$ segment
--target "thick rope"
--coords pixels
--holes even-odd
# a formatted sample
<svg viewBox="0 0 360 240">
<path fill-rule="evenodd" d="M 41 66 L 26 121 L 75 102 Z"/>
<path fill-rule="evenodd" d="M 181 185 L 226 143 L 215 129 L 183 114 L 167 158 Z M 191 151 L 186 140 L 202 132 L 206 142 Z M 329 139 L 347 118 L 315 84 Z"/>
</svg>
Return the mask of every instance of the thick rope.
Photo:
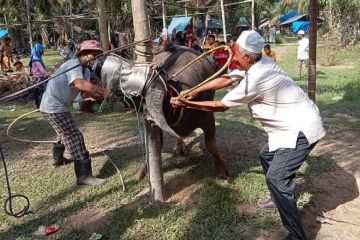
<svg viewBox="0 0 360 240">
<path fill-rule="evenodd" d="M 215 48 L 203 53 L 196 58 L 191 61 L 186 65 L 170 77 L 171 80 L 183 71 L 190 66 L 196 61 L 209 54 L 217 50 L 222 48 L 226 49 L 229 53 L 229 55 L 227 61 L 223 67 L 221 68 L 215 73 L 206 79 L 204 81 L 188 90 L 181 92 L 179 96 L 177 97 L 180 98 L 185 93 L 189 93 L 200 87 L 208 82 L 212 80 L 216 77 L 222 72 L 226 69 L 231 62 L 232 58 L 232 52 L 231 48 L 225 45 L 223 45 Z"/>
<path fill-rule="evenodd" d="M 33 113 L 39 112 L 41 110 L 37 109 L 32 111 L 31 111 L 24 114 L 18 117 L 13 121 L 12 121 L 8 127 L 6 133 L 8 138 L 9 137 L 11 139 L 23 142 L 34 143 L 57 143 L 57 141 L 49 141 L 31 140 L 17 138 L 11 135 L 10 133 L 12 128 L 15 124 L 17 122 L 21 119 Z M 85 99 L 72 101 L 75 102 L 90 101 L 94 101 L 94 99 L 92 98 L 87 98 Z"/>
</svg>

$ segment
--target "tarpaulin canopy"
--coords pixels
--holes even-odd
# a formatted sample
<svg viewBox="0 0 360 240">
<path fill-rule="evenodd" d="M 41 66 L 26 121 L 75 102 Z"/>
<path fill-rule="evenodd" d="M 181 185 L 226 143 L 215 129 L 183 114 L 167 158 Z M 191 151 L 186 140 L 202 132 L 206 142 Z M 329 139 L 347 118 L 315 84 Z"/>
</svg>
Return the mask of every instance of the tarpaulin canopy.
<svg viewBox="0 0 360 240">
<path fill-rule="evenodd" d="M 291 10 L 289 11 L 283 15 L 280 16 L 280 23 L 282 23 L 291 18 L 300 14 L 298 12 L 294 10 Z"/>
<path fill-rule="evenodd" d="M 293 33 L 297 33 L 299 30 L 303 30 L 306 34 L 308 32 L 309 26 L 309 21 L 296 21 L 292 23 L 292 31 Z"/>
<path fill-rule="evenodd" d="M 168 28 L 168 33 L 171 34 L 175 28 L 176 32 L 187 30 L 186 29 L 191 22 L 192 17 L 173 17 L 173 18 Z"/>
<path fill-rule="evenodd" d="M 7 36 L 8 34 L 8 30 L 6 29 L 0 29 L 0 39 L 1 39 Z"/>
</svg>

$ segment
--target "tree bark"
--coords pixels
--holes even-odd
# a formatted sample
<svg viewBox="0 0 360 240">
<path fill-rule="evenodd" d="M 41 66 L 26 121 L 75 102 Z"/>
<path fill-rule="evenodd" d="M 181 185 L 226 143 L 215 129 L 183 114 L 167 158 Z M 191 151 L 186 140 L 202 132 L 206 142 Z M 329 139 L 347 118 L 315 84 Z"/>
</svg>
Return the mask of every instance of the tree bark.
<svg viewBox="0 0 360 240">
<path fill-rule="evenodd" d="M 107 26 L 107 19 L 105 9 L 105 0 L 98 0 L 98 4 L 99 22 L 99 26 L 100 38 L 103 50 L 106 51 L 110 49 L 110 44 Z"/>
<path fill-rule="evenodd" d="M 32 30 L 32 23 L 30 9 L 30 0 L 26 0 L 26 8 L 27 14 L 28 26 L 29 38 L 29 42 L 31 49 L 32 47 L 33 40 L 32 35 L 33 37 Z"/>
<path fill-rule="evenodd" d="M 145 132 L 146 156 L 148 165 L 150 188 L 150 196 L 152 202 L 164 202 L 164 185 L 162 169 L 161 148 L 161 137 L 162 132 L 159 127 L 154 124 L 151 119 L 145 108 L 144 114 L 144 118 Z M 150 34 L 150 28 L 148 22 L 148 16 L 146 6 L 146 0 L 131 0 L 132 8 L 133 20 L 135 36 L 135 41 L 140 41 L 149 38 Z M 148 44 L 146 45 L 142 45 L 136 46 L 136 51 L 141 54 L 137 54 L 137 61 L 142 62 L 147 62 L 152 60 L 150 56 L 145 56 L 150 52 L 150 48 Z"/>
<path fill-rule="evenodd" d="M 310 99 L 312 99 L 315 103 L 316 97 L 316 58 L 317 36 L 317 22 L 318 8 L 318 4 L 317 0 L 310 0 L 309 9 L 310 18 L 309 37 L 309 56 L 308 77 L 308 94 Z"/>
</svg>

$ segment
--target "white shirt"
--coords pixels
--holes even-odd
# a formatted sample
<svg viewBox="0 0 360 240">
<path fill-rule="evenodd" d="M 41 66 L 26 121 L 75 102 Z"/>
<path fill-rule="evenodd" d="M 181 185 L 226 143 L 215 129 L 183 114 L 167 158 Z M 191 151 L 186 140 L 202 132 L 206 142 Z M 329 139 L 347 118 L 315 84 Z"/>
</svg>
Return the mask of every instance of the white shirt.
<svg viewBox="0 0 360 240">
<path fill-rule="evenodd" d="M 308 60 L 309 58 L 309 41 L 308 39 L 304 37 L 298 41 L 298 45 L 297 58 L 299 60 Z"/>
<path fill-rule="evenodd" d="M 299 132 L 302 131 L 310 144 L 314 143 L 324 137 L 325 133 L 318 108 L 302 89 L 269 57 L 263 57 L 260 61 L 254 64 L 247 72 L 245 77 L 236 88 L 231 91 L 220 101 L 228 107 L 247 104 L 254 118 L 258 119 L 261 123 L 268 136 L 269 151 L 274 151 L 280 148 L 295 148 Z"/>
<path fill-rule="evenodd" d="M 53 76 L 57 75 L 77 65 L 79 66 L 65 73 L 58 76 L 51 80 L 47 84 L 46 91 L 44 92 L 40 106 L 40 111 L 47 113 L 54 113 L 69 112 L 68 107 L 71 103 L 76 97 L 80 91 L 74 86 L 73 81 L 77 79 L 84 79 L 84 74 L 90 70 L 86 69 L 84 70 L 79 64 L 78 58 L 69 60 L 61 65 L 55 72 Z"/>
</svg>

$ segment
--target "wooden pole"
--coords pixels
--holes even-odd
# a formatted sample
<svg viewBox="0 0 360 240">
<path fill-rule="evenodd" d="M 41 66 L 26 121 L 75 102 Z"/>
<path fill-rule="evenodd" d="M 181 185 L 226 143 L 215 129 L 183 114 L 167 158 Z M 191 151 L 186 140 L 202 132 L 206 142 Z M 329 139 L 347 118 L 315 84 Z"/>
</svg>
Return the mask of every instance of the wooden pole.
<svg viewBox="0 0 360 240">
<path fill-rule="evenodd" d="M 167 27 L 166 20 L 166 11 L 165 7 L 164 0 L 162 0 L 162 16 L 163 24 L 163 28 L 166 28 Z"/>
<path fill-rule="evenodd" d="M 150 196 L 152 202 L 164 202 L 164 184 L 162 170 L 161 147 L 161 138 L 162 130 L 152 122 L 150 114 L 149 115 L 145 109 L 144 114 L 145 135 L 146 147 L 146 156 L 148 165 L 150 188 Z M 132 11 L 134 28 L 135 36 L 135 41 L 143 40 L 150 36 L 150 30 L 148 22 L 148 18 L 146 0 L 132 0 Z M 140 45 L 135 48 L 140 54 L 137 55 L 137 62 L 147 62 L 152 60 L 151 57 L 145 55 L 151 50 L 149 45 Z"/>
<path fill-rule="evenodd" d="M 99 26 L 100 38 L 103 50 L 106 51 L 110 49 L 110 45 L 108 32 L 107 25 L 107 19 L 105 9 L 105 0 L 98 0 L 98 4 L 99 22 Z"/>
<path fill-rule="evenodd" d="M 221 0 L 221 8 L 222 16 L 223 30 L 223 34 L 224 42 L 227 43 L 227 39 L 226 28 L 225 16 L 224 7 L 223 0 Z"/>
<path fill-rule="evenodd" d="M 318 1 L 316 0 L 310 0 L 309 11 L 310 16 L 309 21 L 310 19 L 309 36 L 309 58 L 308 79 L 308 92 L 309 98 L 313 100 L 315 103 L 316 97 L 316 58 L 317 36 L 317 27 L 318 5 Z"/>
<path fill-rule="evenodd" d="M 32 31 L 32 24 L 31 20 L 30 7 L 30 0 L 26 0 L 26 6 L 27 14 L 28 26 L 27 24 L 29 35 L 29 42 L 31 49 L 32 47 L 33 41 L 32 34 L 33 36 Z"/>
<path fill-rule="evenodd" d="M 255 30 L 255 0 L 252 0 L 251 5 L 251 10 L 252 24 L 252 30 Z"/>
</svg>

